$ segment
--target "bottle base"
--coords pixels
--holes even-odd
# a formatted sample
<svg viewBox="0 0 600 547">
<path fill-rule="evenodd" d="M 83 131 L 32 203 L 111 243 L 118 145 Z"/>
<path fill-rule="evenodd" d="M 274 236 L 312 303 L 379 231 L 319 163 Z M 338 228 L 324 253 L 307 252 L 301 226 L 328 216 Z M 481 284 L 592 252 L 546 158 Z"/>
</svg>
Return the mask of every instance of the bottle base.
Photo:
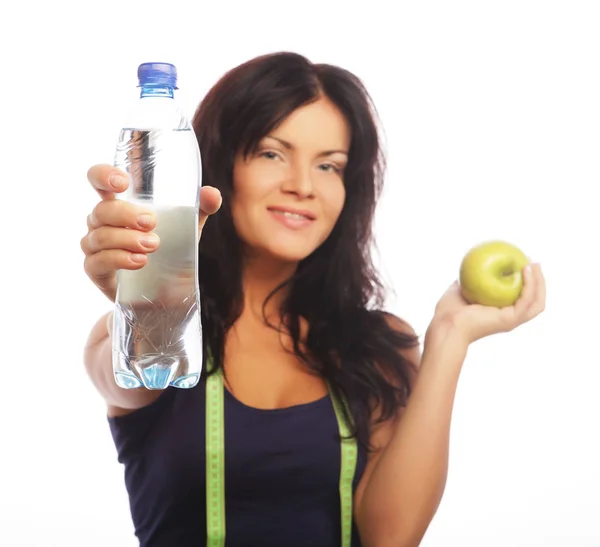
<svg viewBox="0 0 600 547">
<path fill-rule="evenodd" d="M 143 383 L 132 373 L 120 371 L 114 374 L 115 380 L 118 386 L 124 389 L 133 389 L 138 388 L 143 386 Z"/>
<path fill-rule="evenodd" d="M 189 389 L 195 387 L 198 383 L 200 377 L 200 373 L 193 373 L 177 378 L 170 384 L 174 387 L 182 389 Z"/>
<path fill-rule="evenodd" d="M 197 385 L 200 377 L 200 373 L 193 373 L 172 379 L 172 371 L 158 369 L 153 367 L 149 367 L 143 370 L 141 376 L 143 381 L 131 372 L 120 371 L 115 373 L 115 380 L 118 386 L 124 389 L 134 389 L 144 387 L 151 390 L 160 390 L 165 389 L 169 386 L 181 389 L 191 389 Z"/>
</svg>

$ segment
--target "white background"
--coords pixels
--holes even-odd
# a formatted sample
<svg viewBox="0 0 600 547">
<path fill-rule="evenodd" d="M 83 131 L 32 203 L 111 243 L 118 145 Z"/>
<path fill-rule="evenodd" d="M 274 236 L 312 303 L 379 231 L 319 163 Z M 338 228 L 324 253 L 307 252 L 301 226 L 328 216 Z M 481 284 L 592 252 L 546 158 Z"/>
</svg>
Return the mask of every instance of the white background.
<svg viewBox="0 0 600 547">
<path fill-rule="evenodd" d="M 387 188 L 377 219 L 380 254 L 388 282 L 396 289 L 389 306 L 423 334 L 437 299 L 456 276 L 461 257 L 475 242 L 498 237 L 514 242 L 544 267 L 548 285 L 548 310 L 534 322 L 514 332 L 476 343 L 471 349 L 460 382 L 453 421 L 450 474 L 445 497 L 422 545 L 426 547 L 600 547 L 599 357 L 597 339 L 600 324 L 598 187 L 600 168 L 600 20 L 597 2 L 570 1 L 336 2 L 201 2 L 104 0 L 97 2 L 7 2 L 0 15 L 1 141 L 0 201 L 2 393 L 0 397 L 0 546 L 135 546 L 127 498 L 101 401 L 84 373 L 82 349 L 90 327 L 110 306 L 84 275 L 79 242 L 97 197 L 85 179 L 89 165 L 111 161 L 125 106 L 136 93 L 136 69 L 144 61 L 167 61 L 178 65 L 182 100 L 190 116 L 208 89 L 226 70 L 258 54 L 286 49 L 350 69 L 363 79 L 376 102 L 386 134 L 389 165 Z"/>
</svg>

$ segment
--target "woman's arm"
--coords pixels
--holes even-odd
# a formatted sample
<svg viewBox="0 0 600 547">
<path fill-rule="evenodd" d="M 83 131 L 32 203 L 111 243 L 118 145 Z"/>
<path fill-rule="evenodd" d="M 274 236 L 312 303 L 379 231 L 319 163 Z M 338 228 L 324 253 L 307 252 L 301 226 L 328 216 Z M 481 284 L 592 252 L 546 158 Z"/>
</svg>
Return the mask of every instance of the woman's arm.
<svg viewBox="0 0 600 547">
<path fill-rule="evenodd" d="M 86 343 L 84 353 L 84 362 L 86 370 L 93 384 L 107 404 L 109 416 L 120 416 L 147 405 L 155 401 L 162 392 L 157 390 L 148 390 L 144 388 L 126 390 L 118 386 L 114 378 L 112 362 L 112 340 L 109 330 L 112 320 L 112 312 L 101 317 L 91 330 Z"/>
<path fill-rule="evenodd" d="M 407 404 L 402 413 L 382 424 L 372 432 L 371 443 L 379 449 L 371 456 L 355 496 L 355 517 L 364 547 L 415 547 L 419 545 L 440 503 L 445 487 L 449 456 L 449 443 L 451 416 L 460 373 L 470 344 L 484 337 L 503 332 L 508 332 L 533 319 L 544 310 L 546 295 L 545 281 L 538 263 L 523 269 L 524 285 L 521 296 L 514 306 L 499 308 L 467 304 L 462 297 L 458 282 L 453 283 L 437 304 L 434 317 L 426 333 L 422 360 L 416 352 L 406 357 L 420 363 L 419 371 Z M 404 324 L 395 328 L 411 329 Z"/>
<path fill-rule="evenodd" d="M 459 375 L 467 352 L 467 345 L 458 341 L 462 338 L 451 336 L 451 326 L 431 326 L 425 339 L 423 356 L 420 360 L 419 349 L 413 350 L 406 357 L 416 364 L 420 363 L 419 372 L 407 405 L 400 417 L 390 420 L 373 431 L 372 440 L 375 450 L 368 463 L 356 493 L 355 514 L 361 538 L 366 547 L 409 547 L 418 546 L 436 512 L 445 488 L 448 467 L 450 422 Z"/>
</svg>

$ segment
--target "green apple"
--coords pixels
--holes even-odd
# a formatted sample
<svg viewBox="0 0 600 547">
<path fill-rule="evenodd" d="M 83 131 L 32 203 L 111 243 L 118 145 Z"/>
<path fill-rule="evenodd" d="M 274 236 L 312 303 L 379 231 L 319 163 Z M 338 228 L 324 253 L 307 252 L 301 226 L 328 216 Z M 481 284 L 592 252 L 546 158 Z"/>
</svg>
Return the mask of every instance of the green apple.
<svg viewBox="0 0 600 547">
<path fill-rule="evenodd" d="M 502 241 L 488 241 L 471 248 L 463 259 L 460 268 L 459 280 L 462 294 L 466 301 L 472 304 L 478 304 L 500 308 L 513 305 L 518 299 L 523 287 L 522 269 L 530 262 L 520 249 L 509 243 Z"/>
</svg>

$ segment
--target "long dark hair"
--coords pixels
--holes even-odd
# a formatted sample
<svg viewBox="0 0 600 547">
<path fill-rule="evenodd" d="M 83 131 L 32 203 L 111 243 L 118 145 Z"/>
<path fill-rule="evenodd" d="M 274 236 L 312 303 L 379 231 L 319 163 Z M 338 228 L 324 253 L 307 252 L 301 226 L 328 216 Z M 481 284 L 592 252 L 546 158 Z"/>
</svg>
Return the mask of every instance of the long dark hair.
<svg viewBox="0 0 600 547">
<path fill-rule="evenodd" d="M 381 410 L 381 420 L 386 419 L 405 404 L 411 389 L 412 365 L 397 351 L 418 344 L 418 339 L 391 327 L 383 310 L 384 289 L 372 261 L 372 224 L 376 203 L 382 189 L 384 158 L 380 148 L 374 108 L 367 92 L 358 78 L 342 68 L 325 64 L 315 64 L 295 53 L 281 52 L 255 58 L 226 73 L 208 93 L 195 112 L 193 124 L 202 155 L 203 184 L 217 187 L 223 195 L 222 209 L 207 221 L 201 238 L 199 280 L 201 292 L 204 347 L 213 355 L 215 367 L 221 367 L 226 333 L 242 312 L 242 243 L 235 230 L 230 205 L 233 189 L 233 167 L 235 154 L 252 152 L 260 140 L 297 108 L 325 96 L 336 105 L 348 120 L 351 130 L 351 144 L 344 176 L 346 200 L 339 219 L 328 239 L 300 264 L 294 276 L 286 282 L 289 290 L 281 311 L 298 356 L 328 381 L 333 391 L 349 403 L 352 432 L 364 446 L 368 446 L 371 416 L 376 404 Z M 300 316 L 310 324 L 307 339 L 300 341 Z"/>
</svg>

